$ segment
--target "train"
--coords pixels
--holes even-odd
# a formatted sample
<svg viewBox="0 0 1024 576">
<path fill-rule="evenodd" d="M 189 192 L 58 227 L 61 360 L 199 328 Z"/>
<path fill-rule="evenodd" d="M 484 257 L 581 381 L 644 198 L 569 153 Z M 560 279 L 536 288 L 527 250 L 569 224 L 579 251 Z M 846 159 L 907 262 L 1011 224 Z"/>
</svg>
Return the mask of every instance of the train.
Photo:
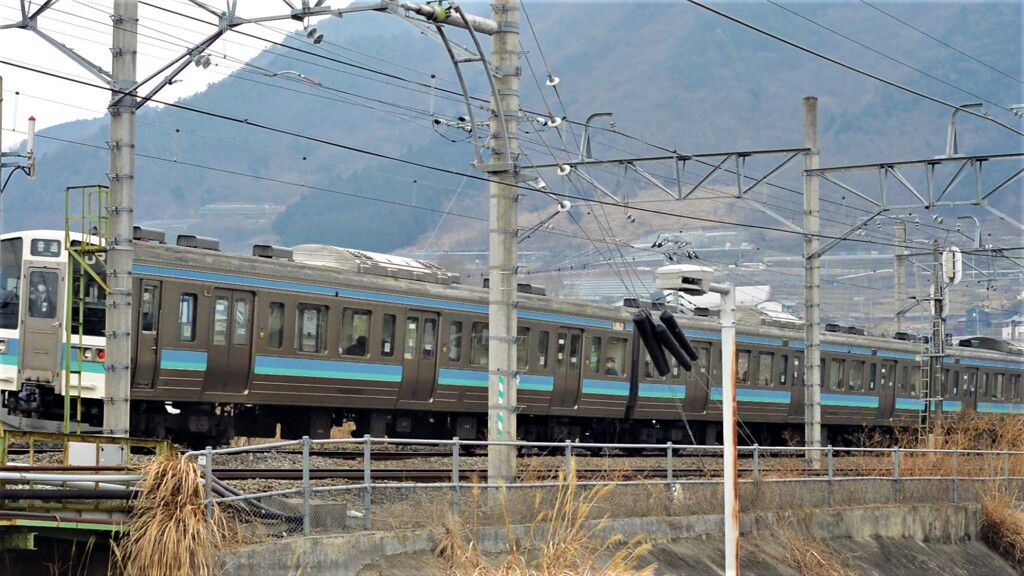
<svg viewBox="0 0 1024 576">
<path fill-rule="evenodd" d="M 194 445 L 223 445 L 235 437 L 326 438 L 334 427 L 353 422 L 355 436 L 476 439 L 486 436 L 488 397 L 488 290 L 463 284 L 458 275 L 421 260 L 322 245 L 254 246 L 252 255 L 221 253 L 215 240 L 181 234 L 171 246 L 159 231 L 135 228 L 130 419 L 132 435 L 171 439 Z M 654 304 L 631 300 L 614 307 L 548 297 L 540 287 L 520 284 L 517 297 L 517 421 L 520 440 L 714 444 L 721 439 L 721 338 L 718 320 L 712 316 L 676 314 L 677 321 L 700 356 L 691 372 L 673 363 L 667 376 L 659 377 L 632 326 L 633 313 Z M 0 395 L 4 417 L 29 421 L 61 421 L 71 405 L 71 419 L 85 427 L 102 425 L 105 393 L 105 300 L 102 252 L 86 252 L 87 267 L 69 258 L 68 249 L 95 244 L 98 239 L 57 230 L 7 232 L 0 237 Z M 821 421 L 825 440 L 839 446 L 863 430 L 889 431 L 920 424 L 930 402 L 941 402 L 943 412 L 1024 413 L 1024 355 L 1006 342 L 980 337 L 963 339 L 946 349 L 937 397 L 929 399 L 922 383 L 922 343 L 870 336 L 829 326 L 822 336 Z M 805 407 L 803 322 L 748 310 L 738 316 L 736 361 L 737 411 L 746 443 L 802 442 Z"/>
</svg>

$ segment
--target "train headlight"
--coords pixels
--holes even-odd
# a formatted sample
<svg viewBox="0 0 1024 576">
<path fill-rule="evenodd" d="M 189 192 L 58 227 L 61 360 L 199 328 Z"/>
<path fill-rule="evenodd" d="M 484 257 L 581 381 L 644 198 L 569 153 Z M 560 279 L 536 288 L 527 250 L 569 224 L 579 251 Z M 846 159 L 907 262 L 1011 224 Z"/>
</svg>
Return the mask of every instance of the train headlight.
<svg viewBox="0 0 1024 576">
<path fill-rule="evenodd" d="M 6 339 L 2 339 L 4 340 L 0 340 L 0 354 L 7 354 L 8 350 L 8 344 Z"/>
<path fill-rule="evenodd" d="M 92 361 L 94 351 L 90 348 L 83 348 L 81 351 L 82 355 L 82 359 L 86 361 Z"/>
</svg>

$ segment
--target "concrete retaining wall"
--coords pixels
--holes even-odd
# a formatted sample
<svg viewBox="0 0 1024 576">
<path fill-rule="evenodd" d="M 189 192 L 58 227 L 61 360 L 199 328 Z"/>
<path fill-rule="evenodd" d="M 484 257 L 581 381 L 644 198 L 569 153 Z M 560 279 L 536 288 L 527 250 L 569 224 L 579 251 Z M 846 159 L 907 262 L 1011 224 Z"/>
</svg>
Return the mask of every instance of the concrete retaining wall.
<svg viewBox="0 0 1024 576">
<path fill-rule="evenodd" d="M 749 515 L 741 517 L 741 564 L 747 574 L 797 574 L 778 560 L 771 537 L 784 523 L 830 544 L 864 572 L 886 573 L 898 570 L 903 576 L 915 574 L 1016 574 L 1011 568 L 975 540 L 982 513 L 977 505 L 922 505 L 914 506 L 870 507 Z M 300 573 L 304 576 L 383 575 L 391 576 L 444 574 L 433 559 L 437 541 L 434 532 L 424 529 L 389 532 L 367 532 L 323 537 L 291 538 L 236 550 L 225 554 L 225 576 L 281 576 Z M 598 533 L 600 541 L 619 533 L 627 538 L 644 533 L 654 546 L 644 563 L 657 563 L 659 574 L 720 574 L 722 562 L 722 516 L 698 516 L 679 518 L 645 518 L 610 520 Z M 504 551 L 508 536 L 505 529 L 485 529 L 476 534 L 476 541 L 482 551 L 498 554 Z M 525 539 L 529 527 L 515 527 L 515 538 Z M 921 571 L 907 570 L 905 566 L 917 566 Z M 898 560 L 902 565 L 887 564 Z"/>
</svg>

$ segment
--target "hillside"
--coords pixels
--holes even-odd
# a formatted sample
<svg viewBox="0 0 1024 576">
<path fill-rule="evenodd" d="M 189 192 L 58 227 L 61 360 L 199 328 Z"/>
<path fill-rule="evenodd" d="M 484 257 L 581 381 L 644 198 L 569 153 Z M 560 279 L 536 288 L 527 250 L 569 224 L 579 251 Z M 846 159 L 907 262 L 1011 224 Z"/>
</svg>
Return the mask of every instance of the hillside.
<svg viewBox="0 0 1024 576">
<path fill-rule="evenodd" d="M 317 48 L 295 37 L 287 43 L 330 59 L 275 47 L 251 62 L 264 71 L 294 70 L 318 81 L 324 89 L 290 78 L 242 71 L 179 104 L 264 124 L 320 140 L 312 141 L 168 107 L 147 109 L 138 119 L 137 222 L 223 238 L 230 249 L 243 250 L 252 242 L 291 244 L 319 242 L 373 250 L 486 250 L 486 183 L 444 171 L 471 174 L 472 148 L 462 130 L 434 127 L 428 112 L 452 119 L 465 112 L 459 101 L 441 90 L 457 90 L 454 73 L 441 45 L 396 19 L 372 13 L 317 23 L 330 41 Z M 523 109 L 553 113 L 581 123 L 592 112 L 614 111 L 615 129 L 622 133 L 594 132 L 594 157 L 663 154 L 643 141 L 683 152 L 799 147 L 801 143 L 801 97 L 814 94 L 820 98 L 822 166 L 935 156 L 943 152 L 949 110 L 842 69 L 684 3 L 529 2 L 523 24 Z M 800 3 L 790 8 L 895 58 L 1004 106 L 1020 96 L 1020 82 L 981 65 L 858 3 Z M 57 127 L 40 135 L 92 146 L 40 139 L 39 177 L 33 183 L 16 177 L 4 197 L 5 227 L 61 226 L 64 186 L 103 182 L 107 171 L 106 118 Z M 1021 70 L 1021 26 L 1018 3 L 878 5 L 969 54 L 1015 75 Z M 769 4 L 726 3 L 721 9 L 834 57 L 951 102 L 971 102 L 976 98 L 910 70 Z M 961 150 L 971 153 L 1020 151 L 1020 138 L 983 121 L 961 117 Z M 551 161 L 546 146 L 578 148 L 579 126 L 539 132 L 523 118 L 525 163 Z M 523 250 L 573 249 L 586 242 L 541 233 L 522 244 Z M 540 195 L 523 197 L 523 224 L 529 225 L 553 211 L 552 202 Z M 758 213 L 706 202 L 700 213 L 767 223 Z M 673 227 L 670 219 L 642 218 L 635 226 L 611 226 L 615 235 L 638 236 L 655 227 Z M 534 73 L 543 85 L 545 59 L 559 79 L 557 95 L 545 86 L 542 99 Z M 1021 194 L 1001 194 L 999 208 L 1010 214 L 1022 214 Z M 623 193 L 637 197 L 648 187 L 636 178 L 619 182 Z M 246 205 L 234 215 L 209 206 L 221 203 Z M 781 182 L 799 189 L 799 170 L 791 169 Z M 471 76 L 474 94 L 486 98 L 481 76 Z M 792 238 L 766 238 L 790 251 Z M 486 5 L 467 5 L 467 11 L 486 15 Z M 383 155 L 430 166 L 434 170 L 386 159 Z M 554 221 L 557 229 L 573 231 L 566 221 Z M 592 194 L 588 190 L 564 189 L 570 194 Z M 439 90 L 430 90 L 432 73 Z"/>
</svg>

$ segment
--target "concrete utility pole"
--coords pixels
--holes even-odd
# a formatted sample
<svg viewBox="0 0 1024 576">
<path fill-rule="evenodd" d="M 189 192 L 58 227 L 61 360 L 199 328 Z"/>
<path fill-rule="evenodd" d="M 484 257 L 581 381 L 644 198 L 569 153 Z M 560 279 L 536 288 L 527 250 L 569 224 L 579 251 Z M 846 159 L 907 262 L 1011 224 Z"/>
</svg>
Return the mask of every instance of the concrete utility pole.
<svg viewBox="0 0 1024 576">
<path fill-rule="evenodd" d="M 941 432 L 942 404 L 941 378 L 944 349 L 944 288 L 945 280 L 942 273 L 941 254 L 941 248 L 938 240 L 933 240 L 932 292 L 931 296 L 932 312 L 932 331 L 928 357 L 929 375 L 928 381 L 929 447 L 935 447 L 936 431 Z"/>
<path fill-rule="evenodd" d="M 517 266 L 517 202 L 516 175 L 519 150 L 516 136 L 519 107 L 519 0 L 497 0 L 491 5 L 497 29 L 493 36 L 491 61 L 495 74 L 490 127 L 492 141 L 489 163 L 482 168 L 491 175 L 489 210 L 489 334 L 488 441 L 515 441 L 517 437 L 516 412 L 518 376 L 516 372 L 517 302 L 516 272 Z M 516 480 L 516 448 L 512 446 L 492 446 L 488 450 L 488 484 L 511 484 Z"/>
<path fill-rule="evenodd" d="M 107 298 L 106 331 L 107 344 L 104 368 L 106 372 L 105 406 L 103 428 L 104 434 L 115 436 L 129 436 L 131 358 L 133 230 L 135 152 L 135 101 L 137 42 L 138 0 L 115 0 L 111 17 L 113 22 L 112 49 L 112 99 L 108 109 L 110 116 L 110 157 L 108 223 L 107 281 L 110 288 Z"/>
<path fill-rule="evenodd" d="M 820 290 L 819 247 L 819 175 L 807 172 L 819 168 L 817 97 L 804 97 L 803 102 L 803 131 L 804 147 L 808 149 L 804 154 L 804 176 L 803 181 L 804 219 L 805 295 L 806 308 L 805 329 L 805 446 L 814 449 L 822 447 L 821 426 Z M 820 451 L 810 449 L 807 454 L 814 467 L 820 466 Z"/>
<path fill-rule="evenodd" d="M 896 240 L 895 273 L 895 311 L 896 331 L 899 332 L 903 330 L 903 317 L 906 313 L 904 309 L 905 299 L 905 268 L 904 270 L 906 250 L 906 222 L 901 219 L 897 219 L 895 224 Z"/>
</svg>

